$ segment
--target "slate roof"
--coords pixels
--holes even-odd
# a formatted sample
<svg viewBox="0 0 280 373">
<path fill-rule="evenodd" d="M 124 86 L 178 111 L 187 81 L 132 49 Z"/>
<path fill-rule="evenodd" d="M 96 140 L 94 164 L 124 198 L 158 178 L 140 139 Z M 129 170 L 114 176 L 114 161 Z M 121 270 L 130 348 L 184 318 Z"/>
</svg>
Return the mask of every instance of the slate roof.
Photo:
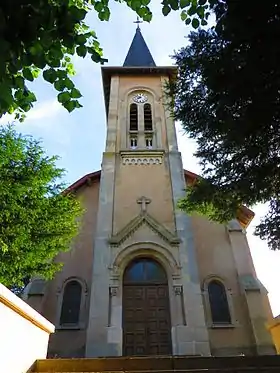
<svg viewBox="0 0 280 373">
<path fill-rule="evenodd" d="M 128 52 L 123 65 L 125 67 L 135 67 L 139 66 L 144 67 L 156 67 L 156 65 L 151 54 L 147 45 L 142 35 L 141 31 L 139 27 L 138 28 L 137 26 L 136 31 Z"/>
</svg>

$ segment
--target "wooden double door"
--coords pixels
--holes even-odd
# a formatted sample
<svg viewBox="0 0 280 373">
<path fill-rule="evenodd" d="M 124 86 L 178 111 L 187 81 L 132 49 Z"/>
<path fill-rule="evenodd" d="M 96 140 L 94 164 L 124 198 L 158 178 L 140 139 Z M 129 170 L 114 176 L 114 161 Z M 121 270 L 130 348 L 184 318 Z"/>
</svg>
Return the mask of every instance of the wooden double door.
<svg viewBox="0 0 280 373">
<path fill-rule="evenodd" d="M 128 266 L 124 274 L 123 289 L 123 355 L 128 356 L 139 355 L 137 356 L 156 355 L 167 355 L 172 354 L 170 313 L 167 277 L 165 272 L 161 265 L 152 259 L 146 258 L 142 258 L 134 261 Z"/>
</svg>

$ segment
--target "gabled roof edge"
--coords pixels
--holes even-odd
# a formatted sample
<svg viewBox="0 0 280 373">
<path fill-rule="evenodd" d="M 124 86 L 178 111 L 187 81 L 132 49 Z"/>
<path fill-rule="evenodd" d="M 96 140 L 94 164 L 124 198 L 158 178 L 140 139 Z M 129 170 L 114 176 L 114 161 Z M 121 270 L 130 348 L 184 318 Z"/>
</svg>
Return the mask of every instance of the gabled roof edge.
<svg viewBox="0 0 280 373">
<path fill-rule="evenodd" d="M 94 182 L 99 180 L 101 175 L 101 170 L 100 170 L 93 172 L 86 175 L 81 178 L 69 186 L 64 192 L 65 194 L 77 191 L 79 188 L 87 184 L 87 183 Z M 255 214 L 252 210 L 247 207 L 243 205 L 242 205 L 238 211 L 237 214 L 237 220 L 239 221 L 243 228 L 247 228 L 253 219 L 255 215 Z M 200 176 L 190 171 L 186 170 L 184 170 L 184 175 L 187 182 L 187 178 L 192 182 L 194 182 L 197 178 L 201 177 Z"/>
</svg>

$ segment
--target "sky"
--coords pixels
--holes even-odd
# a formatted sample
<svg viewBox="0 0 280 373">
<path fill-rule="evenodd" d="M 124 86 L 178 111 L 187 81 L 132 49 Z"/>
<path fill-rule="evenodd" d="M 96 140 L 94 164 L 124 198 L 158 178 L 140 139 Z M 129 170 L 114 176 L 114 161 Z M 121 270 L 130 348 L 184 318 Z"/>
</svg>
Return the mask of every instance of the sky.
<svg viewBox="0 0 280 373">
<path fill-rule="evenodd" d="M 89 59 L 77 58 L 73 60 L 77 74 L 74 79 L 76 85 L 83 95 L 81 101 L 83 108 L 76 110 L 70 114 L 57 102 L 55 89 L 48 83 L 39 78 L 30 87 L 37 95 L 37 102 L 29 113 L 24 123 L 16 124 L 17 128 L 21 133 L 31 135 L 40 140 L 48 155 L 59 155 L 58 165 L 68 171 L 64 179 L 69 185 L 86 174 L 100 169 L 102 156 L 105 144 L 106 126 L 105 112 L 100 65 L 94 63 Z M 109 60 L 107 65 L 116 66 L 122 65 L 134 35 L 136 26 L 133 22 L 137 19 L 135 13 L 124 4 L 111 2 L 111 17 L 109 22 L 101 22 L 94 11 L 90 12 L 87 18 L 87 23 L 96 33 L 104 51 L 104 57 Z M 141 23 L 141 30 L 157 65 L 174 65 L 171 56 L 174 52 L 187 44 L 187 36 L 191 29 L 181 21 L 179 12 L 172 12 L 165 18 L 161 13 L 161 4 L 153 0 L 151 8 L 153 13 L 153 20 L 149 23 Z M 259 205 L 253 208 L 256 215 L 247 232 L 247 237 L 258 276 L 268 291 L 272 309 L 274 315 L 280 314 L 280 296 L 279 292 L 280 274 L 279 268 L 280 260 L 280 252 L 273 252 L 268 249 L 266 243 L 253 235 L 254 227 L 266 211 L 266 206 Z M 176 123 L 179 148 L 182 154 L 184 168 L 196 173 L 201 172 L 194 154 L 196 146 L 182 131 L 179 124 Z M 13 119 L 9 117 L 0 118 L 0 124 L 4 124 Z"/>
</svg>

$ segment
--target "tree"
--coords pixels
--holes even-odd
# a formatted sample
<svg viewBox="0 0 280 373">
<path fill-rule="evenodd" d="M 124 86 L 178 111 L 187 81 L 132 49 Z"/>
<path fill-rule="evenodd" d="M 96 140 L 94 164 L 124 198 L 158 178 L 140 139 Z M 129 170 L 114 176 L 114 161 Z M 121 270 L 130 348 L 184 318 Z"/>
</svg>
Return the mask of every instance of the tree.
<svg viewBox="0 0 280 373">
<path fill-rule="evenodd" d="M 70 58 L 75 54 L 81 57 L 90 56 L 93 62 L 102 63 L 106 61 L 103 57 L 101 48 L 97 39 L 95 32 L 86 25 L 85 18 L 88 12 L 92 10 L 97 12 L 100 20 L 108 22 L 110 15 L 109 0 L 28 0 L 10 0 L 0 2 L 0 117 L 6 113 L 14 113 L 16 118 L 22 121 L 36 100 L 36 96 L 26 85 L 36 79 L 41 71 L 45 80 L 53 85 L 58 92 L 58 100 L 69 112 L 81 106 L 79 99 L 83 94 L 75 87 L 71 77 L 74 73 L 74 68 Z M 209 14 L 204 12 L 208 7 L 206 0 L 163 0 L 162 5 L 162 11 L 165 16 L 172 10 L 182 9 L 182 19 L 187 23 L 191 22 L 191 17 L 195 19 L 193 23 L 194 27 L 198 27 L 199 23 L 198 19 L 193 16 L 197 12 L 203 23 Z M 151 21 L 152 14 L 148 6 L 150 0 L 123 0 L 127 5 L 146 21 Z"/>
<path fill-rule="evenodd" d="M 280 36 L 280 6 L 277 1 L 261 2 L 241 2 L 233 0 L 212 2 L 217 21 L 216 26 L 208 30 L 199 30 L 190 34 L 189 45 L 176 52 L 174 58 L 178 67 L 178 80 L 169 87 L 174 95 L 174 116 L 176 120 L 181 121 L 186 133 L 192 138 L 197 140 L 198 149 L 196 154 L 203 168 L 202 177 L 187 192 L 186 198 L 179 203 L 180 207 L 189 213 L 196 211 L 207 216 L 211 219 L 222 223 L 234 218 L 238 207 L 242 204 L 249 206 L 259 203 L 269 202 L 269 211 L 256 228 L 255 234 L 262 239 L 267 239 L 269 247 L 274 250 L 280 248 L 280 45 L 278 41 Z"/>
<path fill-rule="evenodd" d="M 72 239 L 78 234 L 79 218 L 83 212 L 80 202 L 72 195 L 63 193 L 64 185 L 60 181 L 64 171 L 54 166 L 58 157 L 47 157 L 37 140 L 18 134 L 12 126 L 0 127 L 0 173 L 1 177 L 0 190 L 1 211 L 0 218 L 0 283 L 10 287 L 20 287 L 25 279 L 37 275 L 47 278 L 51 278 L 61 265 L 53 261 L 54 257 L 60 252 L 68 250 Z"/>
</svg>

